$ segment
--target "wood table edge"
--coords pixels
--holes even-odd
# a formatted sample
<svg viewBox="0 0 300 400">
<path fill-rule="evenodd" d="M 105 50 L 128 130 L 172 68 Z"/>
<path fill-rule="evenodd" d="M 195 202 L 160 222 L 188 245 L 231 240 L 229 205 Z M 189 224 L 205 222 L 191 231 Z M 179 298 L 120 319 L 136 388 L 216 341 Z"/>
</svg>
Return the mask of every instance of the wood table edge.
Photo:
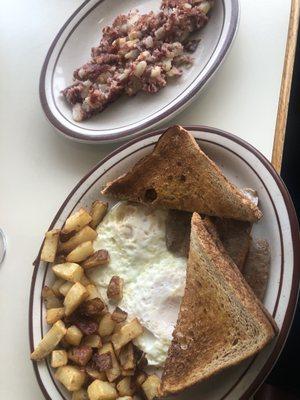
<svg viewBox="0 0 300 400">
<path fill-rule="evenodd" d="M 291 7 L 288 32 L 284 65 L 282 78 L 279 98 L 275 132 L 272 155 L 272 163 L 278 173 L 280 173 L 281 169 L 286 128 L 289 104 L 295 57 L 299 25 L 300 5 L 300 0 L 291 0 Z"/>
</svg>

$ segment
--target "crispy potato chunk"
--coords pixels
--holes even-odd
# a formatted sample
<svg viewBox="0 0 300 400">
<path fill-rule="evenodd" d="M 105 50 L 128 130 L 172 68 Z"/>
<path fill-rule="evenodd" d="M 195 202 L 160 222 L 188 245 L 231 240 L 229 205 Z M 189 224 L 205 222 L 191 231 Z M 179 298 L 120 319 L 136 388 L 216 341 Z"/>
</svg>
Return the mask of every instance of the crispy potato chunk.
<svg viewBox="0 0 300 400">
<path fill-rule="evenodd" d="M 95 298 L 100 298 L 99 292 L 95 285 L 91 284 L 90 284 L 86 286 L 86 290 L 87 290 L 89 295 L 87 299 L 87 300 L 91 300 Z"/>
<path fill-rule="evenodd" d="M 81 277 L 80 283 L 84 285 L 85 286 L 87 286 L 91 284 L 91 282 L 88 277 L 84 274 L 83 273 L 82 279 Z"/>
<path fill-rule="evenodd" d="M 146 380 L 148 375 L 145 372 L 141 371 L 136 375 L 135 381 L 137 385 L 137 386 L 141 387 L 141 386 Z"/>
<path fill-rule="evenodd" d="M 113 334 L 111 340 L 113 344 L 116 351 L 120 350 L 122 347 L 143 333 L 143 328 L 137 319 L 135 318 L 130 322 L 126 324 L 122 327 L 121 328 L 119 332 Z"/>
<path fill-rule="evenodd" d="M 89 400 L 87 391 L 85 389 L 81 389 L 77 391 L 74 391 L 72 394 L 72 400 Z"/>
<path fill-rule="evenodd" d="M 67 365 L 68 359 L 67 352 L 64 350 L 53 350 L 51 354 L 51 365 L 53 368 L 57 368 L 62 366 Z"/>
<path fill-rule="evenodd" d="M 135 372 L 135 370 L 134 369 L 128 370 L 124 370 L 126 369 L 121 368 L 121 373 L 122 377 L 130 376 L 134 376 Z"/>
<path fill-rule="evenodd" d="M 86 259 L 94 253 L 94 249 L 93 246 L 92 241 L 86 241 L 88 242 L 84 242 L 79 245 L 67 255 L 66 260 L 68 262 L 73 262 L 78 263 L 85 260 Z"/>
<path fill-rule="evenodd" d="M 118 276 L 113 276 L 111 279 L 107 288 L 107 295 L 108 299 L 115 301 L 117 301 L 116 302 L 121 300 L 123 296 L 123 292 L 124 280 Z"/>
<path fill-rule="evenodd" d="M 101 380 L 102 381 L 107 381 L 106 373 L 103 370 L 102 372 L 98 371 L 94 365 L 93 360 L 91 364 L 90 362 L 86 367 L 85 370 L 88 376 L 89 377 L 94 380 L 97 379 Z"/>
<path fill-rule="evenodd" d="M 59 291 L 60 287 L 65 283 L 63 279 L 56 279 L 54 283 L 51 287 L 52 290 L 56 296 L 60 296 L 62 294 Z"/>
<path fill-rule="evenodd" d="M 120 366 L 111 343 L 105 343 L 101 349 L 97 352 L 100 354 L 110 353 L 111 357 L 112 364 L 112 368 L 106 371 L 107 378 L 109 382 L 113 382 L 115 380 L 120 376 L 121 372 Z"/>
<path fill-rule="evenodd" d="M 80 329 L 74 325 L 71 325 L 67 330 L 65 337 L 66 342 L 71 345 L 74 346 L 78 346 L 80 343 L 83 336 L 83 335 Z"/>
<path fill-rule="evenodd" d="M 127 318 L 127 313 L 118 307 L 116 307 L 112 314 L 112 319 L 117 323 L 119 323 L 124 322 Z"/>
<path fill-rule="evenodd" d="M 100 336 L 96 334 L 92 334 L 94 335 L 89 335 L 83 338 L 82 343 L 82 345 L 88 346 L 92 348 L 98 348 L 98 349 L 102 347 L 102 341 Z"/>
<path fill-rule="evenodd" d="M 62 307 L 58 308 L 55 308 L 47 310 L 46 315 L 46 320 L 47 324 L 52 325 L 56 322 L 64 317 L 65 313 L 64 308 Z"/>
<path fill-rule="evenodd" d="M 65 235 L 71 233 L 80 231 L 81 229 L 87 225 L 92 221 L 92 217 L 91 216 L 84 208 L 80 208 L 80 209 L 69 217 L 67 219 L 62 230 L 62 234 Z"/>
<path fill-rule="evenodd" d="M 41 360 L 51 353 L 59 343 L 66 333 L 66 328 L 63 322 L 61 321 L 57 321 L 45 335 L 38 345 L 36 347 L 34 351 L 31 355 L 31 359 L 37 361 Z"/>
<path fill-rule="evenodd" d="M 117 392 L 113 385 L 110 384 L 110 383 L 98 380 L 96 380 L 89 385 L 87 390 L 88 394 L 90 400 L 115 400 L 117 397 Z"/>
<path fill-rule="evenodd" d="M 69 360 L 82 367 L 82 366 L 86 366 L 87 364 L 90 360 L 92 356 L 92 348 L 87 346 L 81 345 L 82 346 L 74 347 L 68 351 L 68 356 Z"/>
<path fill-rule="evenodd" d="M 93 241 L 97 236 L 97 234 L 95 230 L 88 226 L 85 226 L 83 229 L 78 232 L 67 241 L 59 244 L 59 251 L 66 253 L 70 252 L 82 243 L 89 241 Z"/>
<path fill-rule="evenodd" d="M 95 317 L 100 316 L 105 308 L 105 303 L 99 298 L 95 298 L 91 300 L 87 300 L 82 304 L 81 304 L 78 310 L 79 313 L 84 316 L 89 317 Z"/>
<path fill-rule="evenodd" d="M 65 311 L 65 315 L 67 316 L 73 313 L 78 306 L 87 298 L 88 294 L 87 290 L 85 288 L 81 283 L 77 282 L 71 287 L 64 300 Z"/>
<path fill-rule="evenodd" d="M 99 200 L 97 200 L 93 202 L 90 213 L 92 217 L 92 222 L 91 220 L 90 225 L 93 229 L 97 229 L 96 228 L 103 219 L 107 211 L 108 207 L 108 203 L 103 202 Z"/>
<path fill-rule="evenodd" d="M 64 283 L 59 289 L 60 294 L 65 297 L 66 296 L 73 285 L 73 282 L 68 282 L 68 281 Z"/>
<path fill-rule="evenodd" d="M 66 280 L 70 282 L 79 282 L 81 279 L 83 275 L 84 271 L 82 267 L 79 264 L 66 262 L 66 263 L 54 265 L 52 269 L 55 275 L 62 279 Z"/>
<path fill-rule="evenodd" d="M 109 254 L 107 250 L 102 249 L 97 251 L 92 255 L 82 262 L 82 267 L 87 270 L 93 268 L 108 264 L 110 259 L 109 256 Z"/>
<path fill-rule="evenodd" d="M 98 331 L 100 336 L 102 337 L 111 335 L 114 329 L 116 323 L 114 322 L 110 313 L 106 313 L 102 318 L 99 324 L 99 328 Z"/>
<path fill-rule="evenodd" d="M 109 370 L 113 367 L 112 362 L 112 357 L 110 352 L 109 352 L 101 354 L 97 353 L 93 355 L 93 361 L 97 367 L 97 370 L 101 372 Z"/>
<path fill-rule="evenodd" d="M 155 375 L 150 375 L 144 382 L 141 386 L 146 396 L 147 400 L 152 400 L 159 395 L 158 390 L 161 381 L 159 377 Z"/>
<path fill-rule="evenodd" d="M 56 229 L 49 231 L 45 234 L 45 238 L 42 249 L 41 256 L 41 261 L 50 262 L 54 262 L 56 255 L 57 250 L 59 241 L 60 230 L 59 229 Z"/>
<path fill-rule="evenodd" d="M 46 309 L 58 308 L 62 306 L 62 300 L 58 298 L 55 294 L 52 289 L 47 286 L 44 286 L 42 290 L 42 291 L 41 295 L 45 305 Z"/>
<path fill-rule="evenodd" d="M 130 342 L 126 345 L 120 350 L 119 359 L 121 365 L 124 370 L 133 370 L 136 366 L 134 352 L 133 346 L 132 342 Z"/>
<path fill-rule="evenodd" d="M 131 396 L 134 394 L 135 390 L 133 382 L 131 381 L 131 377 L 128 376 L 119 381 L 119 382 L 116 387 L 120 396 Z"/>
<path fill-rule="evenodd" d="M 84 372 L 77 367 L 75 366 L 68 365 L 58 368 L 58 369 L 55 374 L 55 378 L 65 386 L 67 390 L 71 392 L 80 390 L 83 385 L 85 381 L 86 376 Z"/>
</svg>

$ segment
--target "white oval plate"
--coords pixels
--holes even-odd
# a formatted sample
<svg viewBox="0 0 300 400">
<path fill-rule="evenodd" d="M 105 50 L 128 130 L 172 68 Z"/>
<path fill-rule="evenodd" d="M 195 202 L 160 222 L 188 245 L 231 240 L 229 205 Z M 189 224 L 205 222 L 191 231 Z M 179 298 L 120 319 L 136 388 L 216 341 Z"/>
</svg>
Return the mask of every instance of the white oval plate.
<svg viewBox="0 0 300 400">
<path fill-rule="evenodd" d="M 186 69 L 182 77 L 178 79 L 153 96 L 141 92 L 133 98 L 123 97 L 99 114 L 86 121 L 76 123 L 72 118 L 71 107 L 65 100 L 61 94 L 61 90 L 72 83 L 73 71 L 90 59 L 90 49 L 99 42 L 100 34 L 100 29 L 111 22 L 119 13 L 127 13 L 132 9 L 138 8 L 142 12 L 159 9 L 160 0 L 90 0 L 83 3 L 74 13 L 63 26 L 54 40 L 45 59 L 40 78 L 40 97 L 42 106 L 47 117 L 53 126 L 61 133 L 66 136 L 82 142 L 98 143 L 115 141 L 135 136 L 140 133 L 166 121 L 187 106 L 196 96 L 216 71 L 227 53 L 234 38 L 237 28 L 239 13 L 239 5 L 238 0 L 216 0 L 209 22 L 201 32 L 201 41 L 194 55 L 194 64 L 190 69 Z"/>
<path fill-rule="evenodd" d="M 265 300 L 265 305 L 276 321 L 280 330 L 279 336 L 266 348 L 256 356 L 222 373 L 175 398 L 182 400 L 200 399 L 215 400 L 224 400 L 249 399 L 272 368 L 278 357 L 287 337 L 292 320 L 297 299 L 300 272 L 299 241 L 299 230 L 296 215 L 289 195 L 283 183 L 269 162 L 253 147 L 233 135 L 209 127 L 189 127 L 191 131 L 204 151 L 221 167 L 225 174 L 239 187 L 251 187 L 257 190 L 264 218 L 254 226 L 253 236 L 266 238 L 270 242 L 271 252 L 271 270 Z M 67 217 L 75 210 L 82 206 L 89 207 L 94 200 L 99 198 L 102 185 L 127 171 L 139 159 L 152 150 L 162 131 L 147 134 L 124 145 L 105 158 L 82 179 L 66 199 L 51 224 L 50 228 L 61 228 Z M 35 268 L 32 280 L 30 303 L 30 340 L 31 352 L 48 328 L 45 322 L 45 310 L 41 301 L 41 289 L 46 284 L 51 284 L 54 278 L 50 268 L 46 263 L 40 261 L 38 257 L 34 264 Z M 48 361 L 33 363 L 36 376 L 46 399 L 58 400 L 71 398 L 61 385 L 55 381 Z"/>
</svg>

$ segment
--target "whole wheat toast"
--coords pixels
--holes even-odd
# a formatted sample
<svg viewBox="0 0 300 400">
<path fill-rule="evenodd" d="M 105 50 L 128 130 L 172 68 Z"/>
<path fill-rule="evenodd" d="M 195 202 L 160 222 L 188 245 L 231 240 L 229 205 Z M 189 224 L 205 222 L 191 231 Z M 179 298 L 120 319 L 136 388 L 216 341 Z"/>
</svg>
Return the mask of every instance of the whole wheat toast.
<svg viewBox="0 0 300 400">
<path fill-rule="evenodd" d="M 215 242 L 198 214 L 194 213 L 192 219 L 190 248 L 187 269 L 187 275 L 185 292 L 181 305 L 178 320 L 173 333 L 173 340 L 169 350 L 163 373 L 160 391 L 161 396 L 179 392 L 196 383 L 205 380 L 218 372 L 236 364 L 260 351 L 275 335 L 277 328 L 275 322 L 256 297 L 244 279 L 237 267 L 227 255 L 221 244 Z"/>
<path fill-rule="evenodd" d="M 214 162 L 209 159 L 199 147 L 193 136 L 180 126 L 173 126 L 162 135 L 151 153 L 138 161 L 130 171 L 111 182 L 102 190 L 102 194 L 111 195 L 121 200 L 129 200 L 159 207 L 196 212 L 203 214 L 252 222 L 260 219 L 262 214 L 258 207 L 228 180 Z"/>
</svg>

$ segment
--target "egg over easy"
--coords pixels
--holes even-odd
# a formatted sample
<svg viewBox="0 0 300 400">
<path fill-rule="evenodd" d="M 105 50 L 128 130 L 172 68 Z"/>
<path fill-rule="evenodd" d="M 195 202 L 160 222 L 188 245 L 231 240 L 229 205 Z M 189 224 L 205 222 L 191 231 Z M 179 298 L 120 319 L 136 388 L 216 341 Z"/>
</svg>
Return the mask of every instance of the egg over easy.
<svg viewBox="0 0 300 400">
<path fill-rule="evenodd" d="M 134 343 L 147 354 L 148 364 L 159 367 L 164 364 L 172 338 L 172 333 L 177 320 L 181 299 L 184 292 L 187 258 L 175 256 L 166 248 L 166 222 L 168 211 L 160 209 L 151 209 L 141 205 L 132 204 L 125 202 L 120 202 L 111 209 L 97 228 L 98 235 L 94 243 L 95 250 L 105 249 L 109 251 L 110 261 L 108 265 L 90 271 L 89 276 L 97 285 L 103 298 L 107 301 L 106 290 L 112 276 L 116 275 L 124 279 L 123 299 L 119 302 L 118 306 L 128 313 L 128 320 L 137 317 L 144 328 L 144 332 Z"/>
</svg>

